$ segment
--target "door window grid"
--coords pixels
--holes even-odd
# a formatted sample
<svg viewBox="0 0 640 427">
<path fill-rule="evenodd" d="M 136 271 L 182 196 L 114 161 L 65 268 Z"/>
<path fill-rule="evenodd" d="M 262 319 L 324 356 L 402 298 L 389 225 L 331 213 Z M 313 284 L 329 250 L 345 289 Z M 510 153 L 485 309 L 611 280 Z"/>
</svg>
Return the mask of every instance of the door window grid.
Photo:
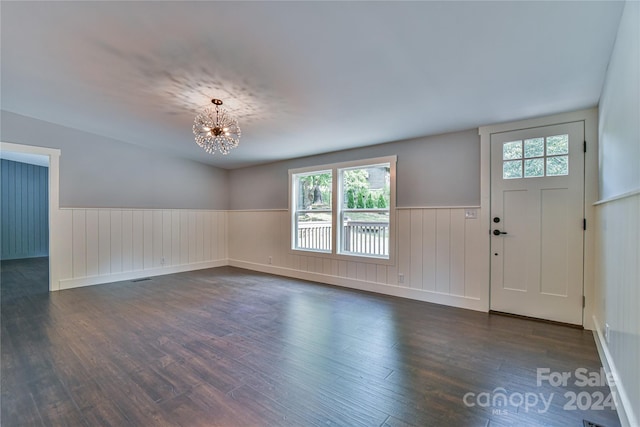
<svg viewBox="0 0 640 427">
<path fill-rule="evenodd" d="M 568 134 L 550 136 L 545 138 L 541 137 L 515 141 L 505 142 L 503 145 L 503 179 L 531 178 L 549 176 L 561 176 L 568 175 Z"/>
</svg>

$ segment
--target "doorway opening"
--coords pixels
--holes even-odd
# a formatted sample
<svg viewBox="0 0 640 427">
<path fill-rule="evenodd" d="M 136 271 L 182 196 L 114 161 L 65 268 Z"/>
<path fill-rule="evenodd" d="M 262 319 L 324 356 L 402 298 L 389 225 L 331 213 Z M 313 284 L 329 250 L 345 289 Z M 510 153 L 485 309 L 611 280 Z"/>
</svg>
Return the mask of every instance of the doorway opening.
<svg viewBox="0 0 640 427">
<path fill-rule="evenodd" d="M 59 257 L 59 245 L 56 228 L 59 205 L 59 162 L 60 150 L 48 148 L 1 142 L 0 147 L 0 173 L 1 179 L 0 184 L 1 246 L 0 244 L 1 282 L 0 296 L 2 303 L 20 298 L 44 294 L 57 289 L 58 277 L 56 265 Z"/>
<path fill-rule="evenodd" d="M 48 181 L 49 157 L 44 155 L 6 151 L 0 152 L 0 224 L 2 238 L 0 248 L 0 299 L 5 303 L 21 298 L 49 292 L 49 235 L 48 200 L 49 194 Z"/>
</svg>

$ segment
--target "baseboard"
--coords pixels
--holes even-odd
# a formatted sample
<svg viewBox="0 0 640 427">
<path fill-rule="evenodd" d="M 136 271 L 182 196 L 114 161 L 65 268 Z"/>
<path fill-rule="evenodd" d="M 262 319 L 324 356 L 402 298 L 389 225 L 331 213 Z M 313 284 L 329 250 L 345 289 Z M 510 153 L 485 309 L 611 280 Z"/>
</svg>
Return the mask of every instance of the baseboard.
<svg viewBox="0 0 640 427">
<path fill-rule="evenodd" d="M 397 286 L 329 275 L 319 273 L 296 270 L 288 268 L 231 259 L 229 259 L 229 265 L 235 267 L 305 280 L 313 281 L 332 285 L 389 295 L 449 306 L 486 312 L 487 310 L 484 302 L 477 298 L 473 298 L 440 293 L 436 292 Z"/>
<path fill-rule="evenodd" d="M 238 260 L 220 260 L 171 266 L 113 274 L 59 280 L 59 290 L 130 280 L 202 269 L 219 267 L 228 265 L 245 269 L 323 283 L 338 286 L 406 298 L 449 306 L 486 312 L 487 308 L 480 299 L 441 293 L 360 280 L 292 269 L 281 267 Z"/>
<path fill-rule="evenodd" d="M 0 261 L 8 261 L 24 259 L 42 258 L 46 258 L 50 255 L 46 254 L 33 254 L 29 255 L 25 255 L 15 256 L 4 257 L 0 258 Z"/>
<path fill-rule="evenodd" d="M 583 325 L 562 322 L 529 316 L 499 311 L 493 310 L 489 310 L 490 315 L 491 314 L 522 319 L 532 321 L 560 326 L 567 327 L 575 329 L 583 330 L 585 329 Z"/>
<path fill-rule="evenodd" d="M 635 427 L 639 426 L 638 419 L 634 413 L 634 409 L 624 387 L 608 347 L 607 343 L 601 330 L 600 325 L 595 316 L 593 316 L 593 321 L 595 328 L 594 333 L 594 337 L 600 358 L 607 377 L 613 380 L 609 385 L 614 396 L 614 400 L 616 408 L 622 427 Z"/>
<path fill-rule="evenodd" d="M 93 285 L 123 281 L 183 272 L 225 266 L 229 264 L 226 259 L 211 261 L 201 262 L 162 267 L 143 270 L 104 275 L 59 280 L 59 290 L 61 290 Z"/>
</svg>

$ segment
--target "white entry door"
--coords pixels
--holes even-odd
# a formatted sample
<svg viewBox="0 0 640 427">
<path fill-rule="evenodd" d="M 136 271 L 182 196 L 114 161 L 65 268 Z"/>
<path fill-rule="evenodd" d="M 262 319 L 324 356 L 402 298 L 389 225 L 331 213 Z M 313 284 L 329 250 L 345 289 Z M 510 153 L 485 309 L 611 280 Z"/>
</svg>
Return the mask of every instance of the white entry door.
<svg viewBox="0 0 640 427">
<path fill-rule="evenodd" d="M 582 121 L 565 124 L 492 134 L 491 143 L 491 310 L 578 325 L 583 325 L 583 232 L 584 222 L 584 125 Z"/>
</svg>

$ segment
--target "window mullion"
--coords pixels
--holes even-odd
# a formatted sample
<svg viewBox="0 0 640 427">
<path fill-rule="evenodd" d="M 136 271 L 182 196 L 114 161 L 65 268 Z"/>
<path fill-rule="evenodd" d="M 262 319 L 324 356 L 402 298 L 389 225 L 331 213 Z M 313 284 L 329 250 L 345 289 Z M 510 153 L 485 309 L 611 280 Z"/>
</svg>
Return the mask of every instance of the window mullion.
<svg viewBox="0 0 640 427">
<path fill-rule="evenodd" d="M 338 220 L 337 218 L 341 209 L 340 203 L 341 197 L 338 193 L 339 193 L 340 184 L 338 183 L 339 179 L 337 172 L 337 168 L 333 167 L 332 170 L 332 225 L 331 240 L 332 254 L 338 253 L 337 249 L 338 241 L 337 243 L 338 229 Z"/>
</svg>

